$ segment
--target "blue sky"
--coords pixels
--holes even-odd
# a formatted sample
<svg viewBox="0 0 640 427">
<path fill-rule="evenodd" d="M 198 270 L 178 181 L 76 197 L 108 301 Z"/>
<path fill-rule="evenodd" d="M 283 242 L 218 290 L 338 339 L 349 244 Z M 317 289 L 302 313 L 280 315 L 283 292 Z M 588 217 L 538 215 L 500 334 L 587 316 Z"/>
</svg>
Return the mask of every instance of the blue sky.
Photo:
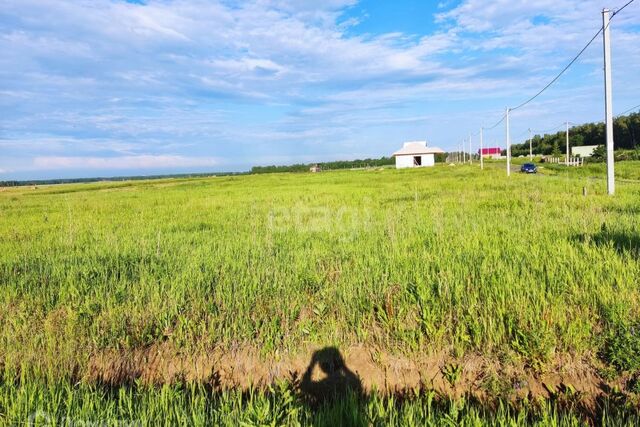
<svg viewBox="0 0 640 427">
<path fill-rule="evenodd" d="M 515 106 L 544 86 L 591 37 L 601 24 L 600 9 L 622 5 L 598 0 L 393 1 L 355 0 L 258 0 L 238 2 L 230 0 L 148 0 L 140 3 L 117 0 L 2 0 L 0 10 L 0 179 L 19 179 L 244 170 L 252 166 L 387 156 L 406 140 L 427 139 L 430 144 L 453 151 L 462 139 L 499 119 L 506 106 Z M 512 115 L 514 143 L 524 138 L 528 127 L 545 131 L 567 120 L 576 123 L 603 119 L 602 41 L 598 38 L 577 64 L 537 100 Z M 614 79 L 614 110 L 618 113 L 640 102 L 640 2 L 635 2 L 618 15 L 612 23 Z M 486 144 L 504 146 L 504 128 L 500 126 L 486 134 Z"/>
</svg>

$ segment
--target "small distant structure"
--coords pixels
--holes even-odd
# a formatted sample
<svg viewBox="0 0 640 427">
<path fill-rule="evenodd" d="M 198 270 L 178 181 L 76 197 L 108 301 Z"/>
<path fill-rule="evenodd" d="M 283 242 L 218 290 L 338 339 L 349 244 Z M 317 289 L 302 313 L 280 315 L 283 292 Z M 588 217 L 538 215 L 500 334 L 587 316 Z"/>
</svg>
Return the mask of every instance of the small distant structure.
<svg viewBox="0 0 640 427">
<path fill-rule="evenodd" d="M 587 157 L 591 157 L 596 149 L 600 146 L 598 145 L 589 145 L 585 146 L 575 146 L 571 147 L 571 153 L 573 157 L 579 157 L 583 158 Z"/>
<path fill-rule="evenodd" d="M 488 158 L 497 159 L 501 158 L 501 153 L 502 151 L 500 147 L 490 147 L 488 148 L 483 148 L 480 150 L 478 150 L 478 154 L 482 156 L 484 158 Z"/>
<path fill-rule="evenodd" d="M 404 143 L 402 148 L 391 155 L 395 158 L 397 169 L 404 168 L 427 167 L 431 167 L 435 165 L 435 154 L 441 154 L 445 152 L 437 147 L 427 147 L 427 141 L 411 141 Z"/>
<path fill-rule="evenodd" d="M 321 171 L 321 168 L 319 164 L 315 164 L 311 166 L 309 170 L 313 173 L 316 173 Z"/>
<path fill-rule="evenodd" d="M 584 165 L 584 157 L 571 157 L 567 158 L 559 157 L 544 156 L 542 159 L 545 163 L 562 164 L 562 165 L 580 167 Z"/>
</svg>

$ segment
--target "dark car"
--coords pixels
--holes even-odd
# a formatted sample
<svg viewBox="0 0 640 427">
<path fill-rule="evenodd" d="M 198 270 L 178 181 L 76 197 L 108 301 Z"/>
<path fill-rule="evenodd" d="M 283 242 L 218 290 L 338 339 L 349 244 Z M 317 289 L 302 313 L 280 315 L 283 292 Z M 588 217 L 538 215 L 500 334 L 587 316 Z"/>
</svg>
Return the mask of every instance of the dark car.
<svg viewBox="0 0 640 427">
<path fill-rule="evenodd" d="M 537 168 L 535 164 L 531 163 L 526 163 L 521 166 L 521 172 L 524 173 L 537 173 Z"/>
</svg>

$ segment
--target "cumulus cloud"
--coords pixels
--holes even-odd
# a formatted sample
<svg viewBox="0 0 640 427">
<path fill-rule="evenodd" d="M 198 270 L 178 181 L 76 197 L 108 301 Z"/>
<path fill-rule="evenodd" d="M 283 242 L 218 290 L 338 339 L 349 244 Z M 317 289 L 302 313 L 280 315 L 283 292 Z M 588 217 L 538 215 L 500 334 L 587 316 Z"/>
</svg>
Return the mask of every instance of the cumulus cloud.
<svg viewBox="0 0 640 427">
<path fill-rule="evenodd" d="M 140 155 L 138 156 L 102 157 L 41 156 L 33 158 L 33 167 L 37 169 L 48 170 L 79 169 L 110 170 L 128 170 L 151 169 L 170 169 L 200 167 L 211 167 L 219 164 L 218 160 L 211 158 L 190 157 L 163 155 Z"/>
<path fill-rule="evenodd" d="M 166 156 L 187 167 L 187 159 L 209 157 L 249 167 L 253 157 L 246 154 L 257 152 L 264 158 L 309 158 L 349 153 L 353 156 L 387 154 L 401 138 L 416 139 L 420 132 L 442 147 L 454 146 L 459 136 L 452 134 L 459 116 L 474 129 L 508 105 L 522 100 L 547 82 L 598 28 L 603 0 L 480 1 L 443 2 L 433 10 L 434 27 L 423 34 L 358 32 L 358 24 L 367 15 L 349 15 L 359 5 L 356 0 L 307 1 L 273 0 L 228 1 L 216 0 L 150 0 L 144 4 L 115 0 L 5 0 L 0 8 L 0 127 L 6 152 L 0 163 L 9 162 L 45 168 L 48 162 L 24 160 L 49 158 L 62 165 L 74 155 L 107 160 L 88 162 L 95 167 L 116 167 L 113 158 L 133 168 L 143 167 L 142 156 L 155 156 L 159 165 Z M 640 39 L 637 23 L 638 4 L 632 4 L 613 23 L 616 99 L 624 103 L 639 89 Z M 584 115 L 571 120 L 591 119 L 599 111 L 600 48 L 594 47 L 553 90 L 565 100 L 555 99 L 554 108 L 577 111 Z M 529 120 L 543 122 L 559 112 L 540 111 Z M 586 93 L 595 94 L 571 110 L 571 102 Z"/>
</svg>

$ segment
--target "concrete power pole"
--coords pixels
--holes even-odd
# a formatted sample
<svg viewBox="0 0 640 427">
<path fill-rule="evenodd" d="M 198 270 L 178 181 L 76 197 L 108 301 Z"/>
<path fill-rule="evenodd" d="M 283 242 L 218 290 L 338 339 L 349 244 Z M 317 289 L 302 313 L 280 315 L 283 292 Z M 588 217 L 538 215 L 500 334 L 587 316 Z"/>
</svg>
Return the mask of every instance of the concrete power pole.
<svg viewBox="0 0 640 427">
<path fill-rule="evenodd" d="M 472 166 L 473 162 L 473 155 L 471 145 L 471 140 L 472 136 L 470 133 L 469 138 L 469 157 L 470 163 Z"/>
<path fill-rule="evenodd" d="M 570 149 L 569 144 L 569 123 L 567 120 L 566 125 L 566 165 L 569 166 Z"/>
<path fill-rule="evenodd" d="M 532 132 L 530 128 L 528 129 L 529 133 L 529 141 L 530 155 L 530 159 L 531 163 L 533 161 L 532 148 Z"/>
<path fill-rule="evenodd" d="M 480 162 L 481 170 L 482 170 L 484 166 L 483 161 L 483 129 L 481 126 L 480 131 Z"/>
<path fill-rule="evenodd" d="M 511 173 L 510 168 L 511 163 L 510 130 L 510 122 L 509 113 L 510 111 L 508 107 L 506 109 L 506 140 L 507 162 L 507 176 L 509 177 Z"/>
<path fill-rule="evenodd" d="M 465 147 L 465 143 L 464 138 L 461 143 L 462 159 L 462 163 L 465 164 L 466 162 Z"/>
<path fill-rule="evenodd" d="M 612 100 L 611 56 L 610 37 L 609 21 L 610 23 L 610 10 L 605 8 L 602 12 L 603 22 L 604 73 L 605 93 L 605 112 L 606 134 L 607 170 L 607 187 L 609 195 L 614 195 L 615 191 L 614 157 L 613 123 Z"/>
</svg>

